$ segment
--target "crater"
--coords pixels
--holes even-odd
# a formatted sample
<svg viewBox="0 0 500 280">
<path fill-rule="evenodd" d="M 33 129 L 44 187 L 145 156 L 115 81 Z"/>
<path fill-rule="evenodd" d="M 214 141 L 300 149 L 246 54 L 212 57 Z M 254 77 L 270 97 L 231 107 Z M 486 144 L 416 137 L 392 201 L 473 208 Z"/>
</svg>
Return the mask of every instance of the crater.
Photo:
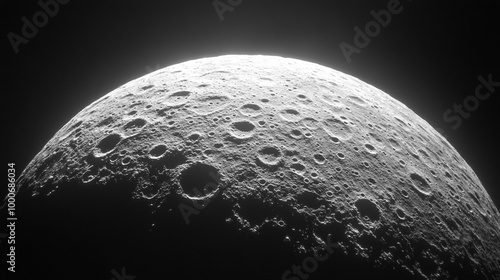
<svg viewBox="0 0 500 280">
<path fill-rule="evenodd" d="M 229 104 L 229 97 L 221 94 L 215 94 L 211 93 L 213 94 L 208 94 L 200 97 L 195 100 L 194 105 L 190 109 L 197 114 L 202 115 L 208 115 L 222 110 L 226 108 Z"/>
<path fill-rule="evenodd" d="M 113 122 L 113 117 L 110 116 L 100 121 L 96 126 L 98 127 L 107 126 Z"/>
<path fill-rule="evenodd" d="M 164 104 L 168 106 L 179 106 L 184 104 L 189 101 L 191 94 L 191 92 L 187 91 L 178 91 L 168 95 L 165 99 Z"/>
<path fill-rule="evenodd" d="M 313 157 L 314 157 L 314 161 L 319 164 L 321 164 L 325 163 L 326 159 L 323 155 L 319 154 L 314 154 Z"/>
<path fill-rule="evenodd" d="M 255 104 L 246 104 L 242 106 L 241 106 L 239 110 L 242 115 L 255 117 L 261 114 L 261 107 Z"/>
<path fill-rule="evenodd" d="M 344 140 L 348 140 L 351 136 L 352 133 L 350 128 L 342 121 L 338 119 L 332 117 L 323 121 L 324 126 L 323 127 L 323 128 L 328 135 L 332 137 L 338 138 L 342 138 Z"/>
<path fill-rule="evenodd" d="M 301 124 L 305 126 L 305 127 L 309 129 L 314 130 L 318 128 L 318 123 L 319 123 L 316 119 L 308 117 L 309 118 L 304 118 L 301 122 Z"/>
<path fill-rule="evenodd" d="M 295 171 L 299 172 L 303 172 L 305 170 L 305 166 L 303 164 L 299 163 L 294 163 L 290 165 L 290 168 Z"/>
<path fill-rule="evenodd" d="M 245 132 L 249 132 L 255 129 L 255 125 L 248 121 L 241 121 L 237 122 L 234 122 L 232 125 L 234 128 L 240 131 Z"/>
<path fill-rule="evenodd" d="M 214 193 L 217 189 L 219 183 L 220 177 L 216 168 L 210 165 L 205 164 L 201 163 L 197 163 L 185 169 L 181 174 L 180 183 L 182 189 L 185 194 L 191 197 L 203 197 Z"/>
<path fill-rule="evenodd" d="M 410 177 L 412 180 L 412 185 L 414 190 L 416 190 L 419 195 L 423 195 L 427 196 L 431 195 L 431 188 L 428 183 L 423 177 L 416 173 L 412 173 L 411 172 Z"/>
<path fill-rule="evenodd" d="M 367 217 L 369 220 L 374 221 L 378 221 L 380 218 L 380 212 L 377 206 L 371 201 L 367 199 L 360 199 L 355 202 L 355 205 L 357 209 L 359 214 L 363 217 Z"/>
<path fill-rule="evenodd" d="M 153 149 L 151 149 L 149 153 L 151 158 L 159 158 L 163 156 L 166 152 L 167 151 L 167 147 L 165 145 L 161 144 L 160 145 L 156 145 Z"/>
<path fill-rule="evenodd" d="M 102 154 L 106 154 L 114 150 L 121 139 L 121 135 L 114 133 L 116 134 L 111 134 L 107 136 L 100 140 L 98 144 L 96 146 Z"/>
<path fill-rule="evenodd" d="M 365 147 L 367 151 L 371 153 L 375 153 L 376 151 L 375 147 L 373 145 L 369 144 L 365 144 Z"/>
<path fill-rule="evenodd" d="M 406 215 L 404 211 L 402 209 L 398 208 L 396 210 L 396 214 L 399 219 L 404 220 L 406 219 Z"/>
<path fill-rule="evenodd" d="M 300 121 L 302 118 L 300 114 L 297 110 L 293 109 L 287 109 L 280 111 L 280 113 L 279 114 L 282 119 L 287 121 L 294 122 Z"/>
<path fill-rule="evenodd" d="M 127 135 L 134 134 L 138 133 L 147 123 L 146 120 L 145 120 L 141 118 L 138 118 L 131 121 L 124 125 L 123 129 Z"/>
<path fill-rule="evenodd" d="M 303 138 L 301 137 L 303 136 L 301 131 L 297 129 L 293 129 L 292 131 L 291 129 L 290 135 L 289 133 L 290 137 L 291 137 L 298 140 L 299 139 Z"/>
<path fill-rule="evenodd" d="M 275 147 L 271 146 L 261 148 L 258 152 L 257 159 L 260 166 L 274 167 L 279 165 L 281 160 L 281 153 L 279 149 Z"/>
<path fill-rule="evenodd" d="M 187 138 L 190 143 L 194 143 L 198 141 L 200 139 L 201 135 L 199 133 L 195 132 L 194 132 L 190 134 L 189 134 Z"/>
</svg>

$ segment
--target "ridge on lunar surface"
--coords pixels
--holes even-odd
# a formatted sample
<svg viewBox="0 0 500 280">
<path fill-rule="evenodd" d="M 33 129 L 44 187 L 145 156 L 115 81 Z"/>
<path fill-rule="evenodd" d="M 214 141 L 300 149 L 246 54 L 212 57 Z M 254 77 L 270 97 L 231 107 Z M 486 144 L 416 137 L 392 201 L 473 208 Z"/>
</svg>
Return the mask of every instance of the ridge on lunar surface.
<svg viewBox="0 0 500 280">
<path fill-rule="evenodd" d="M 286 270 L 314 253 L 314 248 L 326 244 L 329 237 L 340 245 L 328 260 L 319 264 L 311 278 L 341 275 L 360 278 L 371 275 L 396 276 L 414 279 L 500 279 L 500 214 L 474 172 L 453 147 L 425 121 L 403 104 L 382 91 L 349 75 L 312 63 L 283 57 L 230 55 L 195 60 L 166 67 L 125 84 L 92 103 L 61 128 L 27 166 L 19 180 L 18 199 L 26 202 L 26 222 L 41 227 L 58 226 L 58 231 L 67 233 L 57 236 L 90 255 L 96 246 L 100 248 L 97 265 L 81 257 L 78 262 L 87 264 L 96 275 L 100 270 L 110 273 L 107 265 L 121 267 L 120 260 L 127 263 L 127 270 L 145 274 L 141 280 L 167 266 L 167 271 L 182 270 L 186 279 L 210 275 L 239 278 L 262 276 L 278 280 Z M 207 205 L 188 217 L 189 225 L 179 210 L 179 204 L 191 206 L 202 201 Z M 70 234 L 97 241 L 91 244 L 74 242 Z M 215 186 L 207 193 L 194 192 L 193 187 L 201 191 L 207 182 Z M 48 214 L 55 221 L 44 224 L 38 220 Z M 128 231 L 120 231 L 110 227 L 118 225 Z M 256 261 L 261 272 L 251 268 Z M 77 265 L 66 264 L 68 270 Z M 32 246 L 41 246 L 34 239 Z M 71 225 L 80 229 L 66 229 Z"/>
</svg>

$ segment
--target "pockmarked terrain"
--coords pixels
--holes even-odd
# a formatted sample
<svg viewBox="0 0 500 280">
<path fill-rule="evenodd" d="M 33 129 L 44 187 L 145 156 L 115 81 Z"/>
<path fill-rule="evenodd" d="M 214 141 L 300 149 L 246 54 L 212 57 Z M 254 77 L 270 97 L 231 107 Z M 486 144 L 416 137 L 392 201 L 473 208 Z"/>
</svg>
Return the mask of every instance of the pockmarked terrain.
<svg viewBox="0 0 500 280">
<path fill-rule="evenodd" d="M 18 226 L 18 264 L 29 267 L 34 276 L 66 277 L 72 273 L 92 279 L 108 278 L 110 269 L 123 267 L 138 279 L 156 279 L 175 275 L 188 279 L 278 279 L 300 275 L 312 269 L 302 264 L 313 256 L 329 256 L 315 266 L 308 279 L 362 279 L 375 277 L 416 279 L 500 279 L 500 214 L 472 169 L 451 145 L 425 121 L 404 105 L 379 89 L 348 75 L 317 64 L 282 57 L 230 55 L 194 60 L 160 69 L 119 87 L 88 106 L 62 127 L 35 157 L 20 176 L 17 196 L 18 214 L 23 223 Z M 325 248 L 327 240 L 338 245 L 333 251 L 316 253 L 313 248 Z M 179 211 L 179 205 L 187 205 L 196 211 L 186 223 L 186 212 Z M 298 273 L 290 269 L 296 265 L 307 268 Z"/>
</svg>

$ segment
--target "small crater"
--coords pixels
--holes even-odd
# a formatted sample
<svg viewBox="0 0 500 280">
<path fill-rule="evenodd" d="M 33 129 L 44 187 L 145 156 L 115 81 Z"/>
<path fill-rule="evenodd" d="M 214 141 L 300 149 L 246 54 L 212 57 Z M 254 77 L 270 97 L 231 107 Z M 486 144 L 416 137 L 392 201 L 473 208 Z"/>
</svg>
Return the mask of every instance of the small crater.
<svg viewBox="0 0 500 280">
<path fill-rule="evenodd" d="M 340 142 L 340 139 L 336 137 L 331 137 L 329 138 L 333 141 L 331 142 L 338 143 Z"/>
<path fill-rule="evenodd" d="M 275 147 L 271 146 L 267 146 L 269 147 L 264 147 L 258 151 L 258 155 L 257 158 L 259 164 L 269 167 L 271 167 L 279 165 L 281 160 L 281 153 L 279 149 Z"/>
<path fill-rule="evenodd" d="M 208 94 L 196 99 L 193 106 L 189 108 L 197 114 L 202 115 L 208 115 L 222 110 L 229 105 L 229 97 L 221 94 L 217 94 L 211 93 L 213 94 Z"/>
<path fill-rule="evenodd" d="M 191 95 L 191 92 L 187 91 L 177 91 L 179 92 L 175 92 L 169 95 L 165 98 L 164 104 L 168 106 L 179 106 L 185 104 L 189 99 Z"/>
<path fill-rule="evenodd" d="M 217 169 L 212 166 L 205 164 L 200 163 L 196 163 L 186 169 L 181 173 L 180 184 L 184 193 L 192 197 L 202 197 L 214 193 L 217 189 L 220 179 Z"/>
<path fill-rule="evenodd" d="M 314 130 L 318 128 L 318 123 L 319 123 L 316 119 L 308 117 L 309 118 L 304 118 L 301 122 L 301 124 L 305 126 L 305 127 L 309 129 Z"/>
<path fill-rule="evenodd" d="M 459 230 L 459 228 L 457 224 L 454 220 L 446 217 L 445 216 L 443 220 L 446 225 L 450 230 L 455 231 Z"/>
<path fill-rule="evenodd" d="M 96 126 L 99 127 L 106 126 L 112 123 L 113 121 L 113 117 L 110 116 L 106 118 L 105 119 L 100 121 Z"/>
<path fill-rule="evenodd" d="M 372 221 L 376 221 L 380 219 L 380 213 L 378 208 L 374 203 L 367 199 L 360 199 L 355 202 L 355 205 L 359 213 L 362 217 L 366 217 L 370 220 Z"/>
<path fill-rule="evenodd" d="M 130 134 L 131 133 L 133 134 L 138 132 L 141 129 L 147 124 L 146 120 L 145 120 L 141 118 L 138 118 L 131 121 L 124 125 L 124 127 L 123 127 L 126 132 Z"/>
<path fill-rule="evenodd" d="M 255 129 L 255 125 L 248 121 L 240 121 L 232 124 L 232 126 L 236 129 L 240 131 L 247 132 L 249 132 Z"/>
<path fill-rule="evenodd" d="M 294 163 L 290 165 L 290 168 L 294 170 L 299 172 L 303 172 L 305 170 L 305 166 L 299 163 Z"/>
<path fill-rule="evenodd" d="M 342 121 L 338 119 L 331 117 L 323 121 L 324 126 L 323 127 L 323 128 L 327 134 L 331 137 L 340 138 L 344 140 L 349 140 L 352 135 L 351 128 Z"/>
<path fill-rule="evenodd" d="M 167 147 L 165 145 L 161 144 L 160 145 L 156 145 L 153 149 L 151 149 L 149 153 L 152 158 L 158 158 L 162 156 L 166 153 L 167 149 Z"/>
<path fill-rule="evenodd" d="M 216 143 L 215 142 L 214 147 L 218 149 L 223 147 L 224 145 L 221 143 Z"/>
<path fill-rule="evenodd" d="M 132 160 L 131 158 L 127 156 L 128 157 L 123 158 L 121 163 L 122 165 L 126 165 L 130 164 L 131 160 Z"/>
<path fill-rule="evenodd" d="M 441 224 L 442 223 L 440 218 L 437 216 L 436 217 L 435 215 L 434 220 L 437 224 Z"/>
<path fill-rule="evenodd" d="M 174 93 L 173 93 L 169 96 L 174 97 L 186 97 L 190 95 L 192 93 L 188 91 L 179 91 Z"/>
<path fill-rule="evenodd" d="M 321 164 L 325 163 L 326 159 L 323 155 L 319 154 L 314 154 L 314 156 L 313 156 L 316 163 Z"/>
<path fill-rule="evenodd" d="M 294 122 L 300 121 L 301 120 L 301 116 L 299 112 L 297 110 L 293 109 L 284 109 L 286 110 L 282 110 L 279 114 L 281 117 L 283 119 L 287 121 Z"/>
<path fill-rule="evenodd" d="M 401 190 L 401 193 L 403 197 L 408 198 L 409 198 L 409 195 L 407 191 L 403 190 Z"/>
<path fill-rule="evenodd" d="M 100 148 L 100 152 L 104 154 L 108 153 L 116 148 L 117 144 L 120 142 L 121 138 L 122 137 L 118 134 L 110 134 L 99 141 L 99 142 L 96 146 L 99 150 Z"/>
<path fill-rule="evenodd" d="M 241 105 L 239 112 L 240 110 L 240 113 L 246 116 L 257 116 L 261 114 L 261 107 L 255 104 L 246 104 L 242 106 Z"/>
<path fill-rule="evenodd" d="M 467 210 L 470 212 L 474 211 L 473 210 L 473 209 L 470 204 L 466 203 Z"/>
<path fill-rule="evenodd" d="M 365 144 L 365 148 L 370 152 L 374 152 L 375 151 L 375 147 L 373 145 L 369 144 Z"/>
<path fill-rule="evenodd" d="M 201 136 L 199 133 L 191 133 L 187 138 L 189 141 L 193 143 L 199 140 Z"/>
<path fill-rule="evenodd" d="M 396 210 L 396 215 L 397 215 L 399 219 L 404 220 L 406 219 L 406 215 L 404 211 L 402 209 L 398 208 Z"/>
<path fill-rule="evenodd" d="M 302 134 L 300 130 L 294 129 L 290 132 L 290 136 L 295 139 L 300 139 L 302 138 Z"/>
<path fill-rule="evenodd" d="M 167 111 L 169 111 L 169 109 L 167 108 L 163 108 L 161 109 L 157 109 L 156 112 L 158 115 L 159 116 L 164 117 L 162 116 L 167 116 Z"/>
<path fill-rule="evenodd" d="M 431 195 L 431 188 L 428 183 L 423 177 L 418 174 L 414 173 L 411 173 L 410 176 L 411 180 L 412 178 L 412 185 L 419 195 L 423 195 L 427 196 Z"/>
<path fill-rule="evenodd" d="M 114 162 L 118 159 L 119 155 L 120 154 L 115 153 L 110 156 L 109 161 L 113 163 Z"/>
</svg>

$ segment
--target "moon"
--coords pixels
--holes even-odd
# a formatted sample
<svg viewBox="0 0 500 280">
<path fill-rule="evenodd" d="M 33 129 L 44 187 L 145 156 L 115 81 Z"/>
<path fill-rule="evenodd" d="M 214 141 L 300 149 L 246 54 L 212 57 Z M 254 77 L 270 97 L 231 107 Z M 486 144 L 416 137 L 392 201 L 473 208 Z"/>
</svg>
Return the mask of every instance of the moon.
<svg viewBox="0 0 500 280">
<path fill-rule="evenodd" d="M 381 90 L 347 74 L 313 63 L 290 58 L 254 55 L 229 55 L 189 61 L 164 68 L 124 84 L 86 107 L 58 131 L 29 164 L 19 178 L 17 198 L 21 223 L 17 234 L 27 237 L 20 242 L 20 262 L 38 275 L 49 275 L 56 279 L 79 274 L 84 279 L 111 279 L 115 272 L 125 272 L 139 279 L 177 278 L 187 279 L 321 279 L 340 277 L 363 279 L 376 277 L 412 279 L 500 279 L 500 214 L 476 174 L 454 148 L 435 129 L 406 106 Z"/>
</svg>

